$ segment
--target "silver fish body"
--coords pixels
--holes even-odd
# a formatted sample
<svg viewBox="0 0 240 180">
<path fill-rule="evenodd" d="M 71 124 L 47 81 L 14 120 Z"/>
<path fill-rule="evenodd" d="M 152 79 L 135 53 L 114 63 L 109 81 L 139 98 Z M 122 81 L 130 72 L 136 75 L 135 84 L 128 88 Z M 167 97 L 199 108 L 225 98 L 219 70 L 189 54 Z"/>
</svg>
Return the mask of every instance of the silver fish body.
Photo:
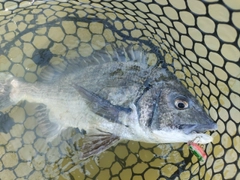
<svg viewBox="0 0 240 180">
<path fill-rule="evenodd" d="M 153 143 L 164 143 L 187 142 L 197 139 L 199 143 L 208 143 L 212 141 L 212 137 L 203 133 L 208 130 L 214 130 L 217 128 L 215 123 L 209 118 L 201 106 L 197 101 L 172 73 L 162 68 L 149 66 L 145 60 L 146 56 L 142 56 L 141 61 L 124 61 L 122 62 L 118 60 L 105 63 L 95 64 L 81 68 L 76 68 L 73 72 L 62 75 L 50 83 L 44 82 L 26 83 L 13 78 L 0 87 L 8 86 L 8 91 L 10 104 L 15 104 L 22 100 L 26 100 L 30 102 L 45 104 L 35 109 L 40 113 L 35 117 L 40 119 L 39 123 L 50 120 L 53 128 L 46 127 L 43 130 L 48 137 L 57 135 L 64 129 L 68 127 L 74 127 L 82 129 L 86 132 L 86 144 L 83 148 L 83 159 L 106 149 L 121 139 L 125 139 Z M 6 101 L 1 101 L 1 94 L 0 97 L 1 108 Z M 51 133 L 47 132 L 51 129 Z M 140 52 L 134 52 L 135 54 Z"/>
</svg>

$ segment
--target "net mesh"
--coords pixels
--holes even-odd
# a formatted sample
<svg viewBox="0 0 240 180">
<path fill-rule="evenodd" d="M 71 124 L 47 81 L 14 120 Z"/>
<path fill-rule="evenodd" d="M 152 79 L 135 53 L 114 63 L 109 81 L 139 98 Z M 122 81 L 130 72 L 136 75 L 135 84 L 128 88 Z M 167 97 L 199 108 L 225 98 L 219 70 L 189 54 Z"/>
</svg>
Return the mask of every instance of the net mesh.
<svg viewBox="0 0 240 180">
<path fill-rule="evenodd" d="M 205 163 L 199 162 L 196 157 L 191 154 L 186 144 L 151 144 L 128 141 L 122 142 L 96 157 L 83 162 L 78 160 L 77 156 L 79 151 L 78 143 L 70 143 L 74 139 L 79 139 L 78 132 L 70 128 L 52 143 L 47 143 L 37 130 L 34 116 L 33 105 L 26 102 L 19 104 L 11 109 L 8 118 L 14 120 L 15 124 L 8 134 L 0 133 L 0 179 L 105 179 L 130 179 L 134 180 L 153 179 L 240 179 L 239 167 L 240 141 L 239 111 L 240 107 L 240 70 L 239 66 L 240 48 L 240 4 L 238 0 L 224 1 L 212 0 L 200 1 L 190 0 L 186 1 L 180 0 L 159 0 L 125 1 L 91 0 L 85 1 L 0 1 L 0 72 L 8 72 L 29 82 L 34 82 L 38 79 L 41 72 L 46 66 L 59 64 L 59 71 L 63 71 L 66 67 L 60 65 L 62 61 L 73 64 L 77 59 L 90 57 L 96 51 L 113 44 L 119 46 L 130 44 L 137 44 L 143 46 L 150 54 L 154 62 L 163 63 L 177 76 L 188 89 L 201 102 L 212 118 L 218 125 L 218 131 L 211 133 L 214 138 L 213 142 L 204 147 L 208 157 Z"/>
</svg>

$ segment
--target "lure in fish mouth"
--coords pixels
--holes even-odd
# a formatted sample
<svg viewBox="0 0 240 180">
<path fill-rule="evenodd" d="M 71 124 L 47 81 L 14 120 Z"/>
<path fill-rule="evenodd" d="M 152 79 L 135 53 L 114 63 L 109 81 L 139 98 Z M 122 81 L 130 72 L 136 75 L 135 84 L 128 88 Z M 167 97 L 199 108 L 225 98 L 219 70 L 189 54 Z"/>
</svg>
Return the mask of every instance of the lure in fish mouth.
<svg viewBox="0 0 240 180">
<path fill-rule="evenodd" d="M 54 69 L 54 67 L 46 68 L 45 74 L 51 75 L 54 79 L 47 83 L 43 80 L 35 83 L 26 83 L 13 78 L 0 77 L 0 108 L 15 104 L 23 100 L 41 104 L 36 109 L 36 113 L 35 117 L 39 124 L 38 128 L 42 130 L 44 136 L 49 140 L 53 139 L 63 130 L 69 127 L 77 128 L 84 131 L 83 145 L 81 152 L 81 158 L 83 159 L 95 154 L 102 152 L 122 139 L 153 143 L 164 143 L 187 142 L 197 139 L 198 143 L 206 144 L 212 141 L 212 137 L 203 133 L 209 130 L 216 130 L 217 126 L 208 116 L 202 107 L 193 96 L 182 84 L 175 76 L 166 69 L 159 67 L 152 67 L 147 64 L 147 59 L 146 52 L 141 49 L 135 49 L 131 47 L 121 48 L 114 51 L 115 55 L 110 55 L 105 52 L 99 51 L 96 52 L 97 56 L 87 60 L 91 61 L 89 66 L 81 67 L 89 61 L 80 61 L 77 67 L 72 67 L 71 72 L 57 77 L 59 68 Z M 101 58 L 102 63 L 92 62 Z M 10 128 L 11 124 L 6 127 Z M 8 117 L 3 115 L 0 117 Z"/>
</svg>

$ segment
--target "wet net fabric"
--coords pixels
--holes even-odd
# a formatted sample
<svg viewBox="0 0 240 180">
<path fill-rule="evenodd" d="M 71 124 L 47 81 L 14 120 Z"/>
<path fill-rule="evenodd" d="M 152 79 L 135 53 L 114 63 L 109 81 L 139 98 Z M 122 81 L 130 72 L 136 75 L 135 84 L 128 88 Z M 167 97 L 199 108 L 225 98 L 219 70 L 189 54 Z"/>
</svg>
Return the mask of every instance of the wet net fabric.
<svg viewBox="0 0 240 180">
<path fill-rule="evenodd" d="M 24 102 L 10 109 L 8 119 L 13 119 L 15 124 L 8 134 L 0 133 L 0 179 L 63 179 L 130 179 L 134 180 L 153 179 L 240 179 L 240 165 L 239 161 L 240 151 L 240 129 L 239 122 L 240 96 L 240 70 L 239 66 L 240 50 L 240 4 L 238 0 L 226 1 L 199 1 L 191 0 L 185 1 L 163 0 L 153 1 L 149 0 L 135 1 L 98 1 L 0 1 L 0 72 L 8 72 L 29 82 L 34 82 L 39 79 L 41 72 L 48 66 L 58 66 L 57 71 L 64 72 L 68 64 L 74 64 L 79 59 L 91 60 L 94 56 L 94 52 L 105 48 L 111 50 L 112 46 L 119 47 L 131 44 L 142 47 L 149 52 L 149 58 L 152 64 L 162 64 L 175 74 L 196 98 L 201 102 L 212 118 L 218 125 L 218 131 L 211 134 L 214 138 L 213 142 L 204 147 L 208 157 L 205 163 L 199 162 L 196 157 L 191 154 L 186 144 L 169 144 L 157 145 L 128 141 L 122 142 L 95 158 L 89 158 L 86 162 L 82 162 L 77 159 L 80 145 L 71 142 L 79 138 L 79 132 L 73 129 L 69 129 L 60 137 L 50 144 L 45 141 L 41 134 L 36 128 L 34 117 L 33 105 Z M 47 74 L 43 78 L 49 78 Z"/>
</svg>

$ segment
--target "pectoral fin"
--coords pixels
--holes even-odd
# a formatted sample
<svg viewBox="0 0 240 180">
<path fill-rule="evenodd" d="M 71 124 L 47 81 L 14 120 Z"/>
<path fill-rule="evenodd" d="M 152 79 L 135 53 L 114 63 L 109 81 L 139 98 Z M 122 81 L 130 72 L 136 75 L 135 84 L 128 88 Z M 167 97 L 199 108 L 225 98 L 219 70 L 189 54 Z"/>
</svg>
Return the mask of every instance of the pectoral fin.
<svg viewBox="0 0 240 180">
<path fill-rule="evenodd" d="M 92 92 L 87 91 L 86 89 L 80 86 L 76 86 L 75 84 L 75 87 L 83 98 L 87 100 L 87 103 L 92 112 L 93 112 L 100 116 L 105 118 L 110 121 L 113 122 L 122 123 L 118 121 L 119 113 L 121 112 L 129 113 L 132 111 L 131 108 L 127 108 L 120 106 L 111 104 L 108 100 L 102 98 L 96 94 Z"/>
<path fill-rule="evenodd" d="M 91 156 L 96 155 L 106 150 L 112 146 L 118 143 L 120 139 L 119 138 L 119 137 L 114 135 L 110 133 L 106 133 L 102 132 L 99 134 L 93 135 L 89 135 L 84 138 L 82 147 L 81 152 L 80 160 L 81 159 L 85 159 Z"/>
</svg>

